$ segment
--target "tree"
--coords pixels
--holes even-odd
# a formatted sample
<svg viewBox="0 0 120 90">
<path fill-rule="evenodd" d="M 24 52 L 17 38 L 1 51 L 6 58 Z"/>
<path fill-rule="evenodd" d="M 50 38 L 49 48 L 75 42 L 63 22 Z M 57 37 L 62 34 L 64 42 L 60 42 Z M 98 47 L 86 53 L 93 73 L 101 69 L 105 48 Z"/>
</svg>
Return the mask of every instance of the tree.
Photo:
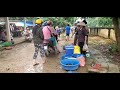
<svg viewBox="0 0 120 90">
<path fill-rule="evenodd" d="M 116 41 L 119 53 L 120 51 L 120 30 L 119 26 L 120 22 L 119 24 L 120 18 L 118 17 L 97 17 L 93 18 L 89 18 L 87 19 L 88 23 L 89 26 L 96 27 L 96 26 L 103 27 L 101 26 L 106 27 L 112 27 L 113 24 L 115 32 Z"/>
<path fill-rule="evenodd" d="M 120 33 L 119 22 L 119 18 L 117 17 L 113 17 L 112 19 L 115 31 L 116 40 L 117 42 L 118 50 L 120 53 Z"/>
<path fill-rule="evenodd" d="M 87 18 L 88 24 L 88 26 L 93 27 L 112 27 L 112 23 L 113 25 L 112 20 L 110 17 L 93 17 L 95 18 L 91 17 L 93 18 Z"/>
</svg>

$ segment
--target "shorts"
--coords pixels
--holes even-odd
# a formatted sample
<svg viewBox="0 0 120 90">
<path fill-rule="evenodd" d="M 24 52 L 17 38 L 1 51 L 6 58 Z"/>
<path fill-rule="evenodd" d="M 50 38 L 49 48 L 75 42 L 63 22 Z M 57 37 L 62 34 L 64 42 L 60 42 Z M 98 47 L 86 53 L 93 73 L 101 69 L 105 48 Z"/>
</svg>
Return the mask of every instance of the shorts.
<svg viewBox="0 0 120 90">
<path fill-rule="evenodd" d="M 66 36 L 69 36 L 69 34 L 66 34 Z"/>
</svg>

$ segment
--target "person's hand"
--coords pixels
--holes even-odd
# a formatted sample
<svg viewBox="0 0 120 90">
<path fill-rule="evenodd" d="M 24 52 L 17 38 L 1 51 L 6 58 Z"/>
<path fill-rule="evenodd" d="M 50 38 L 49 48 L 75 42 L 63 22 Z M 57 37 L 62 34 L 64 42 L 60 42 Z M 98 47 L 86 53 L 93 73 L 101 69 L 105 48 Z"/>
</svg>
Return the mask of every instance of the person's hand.
<svg viewBox="0 0 120 90">
<path fill-rule="evenodd" d="M 84 43 L 85 46 L 86 42 L 86 40 Z"/>
<path fill-rule="evenodd" d="M 72 38 L 74 34 L 72 34 L 71 38 Z"/>
<path fill-rule="evenodd" d="M 78 42 L 77 45 L 78 46 L 79 46 Z"/>
</svg>

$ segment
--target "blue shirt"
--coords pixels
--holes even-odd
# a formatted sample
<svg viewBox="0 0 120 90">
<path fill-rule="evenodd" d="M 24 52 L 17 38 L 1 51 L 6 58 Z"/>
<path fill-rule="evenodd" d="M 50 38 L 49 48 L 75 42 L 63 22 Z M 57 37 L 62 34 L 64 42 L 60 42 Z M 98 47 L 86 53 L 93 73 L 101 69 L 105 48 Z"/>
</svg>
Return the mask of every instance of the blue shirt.
<svg viewBox="0 0 120 90">
<path fill-rule="evenodd" d="M 66 26 L 65 30 L 66 28 L 66 34 L 70 34 L 70 26 Z"/>
</svg>

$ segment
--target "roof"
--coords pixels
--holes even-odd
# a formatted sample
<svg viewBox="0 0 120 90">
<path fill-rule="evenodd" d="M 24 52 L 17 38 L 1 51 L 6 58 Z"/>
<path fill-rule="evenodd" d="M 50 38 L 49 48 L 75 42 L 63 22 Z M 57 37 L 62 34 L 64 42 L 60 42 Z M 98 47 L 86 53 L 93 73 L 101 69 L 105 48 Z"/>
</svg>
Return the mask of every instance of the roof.
<svg viewBox="0 0 120 90">
<path fill-rule="evenodd" d="M 13 23 L 17 26 L 21 26 L 24 27 L 24 21 L 19 21 L 15 22 L 10 22 L 8 23 Z M 26 21 L 26 26 L 34 26 L 33 22 L 29 21 Z M 6 23 L 4 22 L 0 22 L 0 25 L 4 25 Z"/>
<path fill-rule="evenodd" d="M 15 24 L 16 26 L 20 26 L 24 27 L 24 22 L 16 22 Z M 26 26 L 34 26 L 33 22 L 26 21 Z"/>
</svg>

